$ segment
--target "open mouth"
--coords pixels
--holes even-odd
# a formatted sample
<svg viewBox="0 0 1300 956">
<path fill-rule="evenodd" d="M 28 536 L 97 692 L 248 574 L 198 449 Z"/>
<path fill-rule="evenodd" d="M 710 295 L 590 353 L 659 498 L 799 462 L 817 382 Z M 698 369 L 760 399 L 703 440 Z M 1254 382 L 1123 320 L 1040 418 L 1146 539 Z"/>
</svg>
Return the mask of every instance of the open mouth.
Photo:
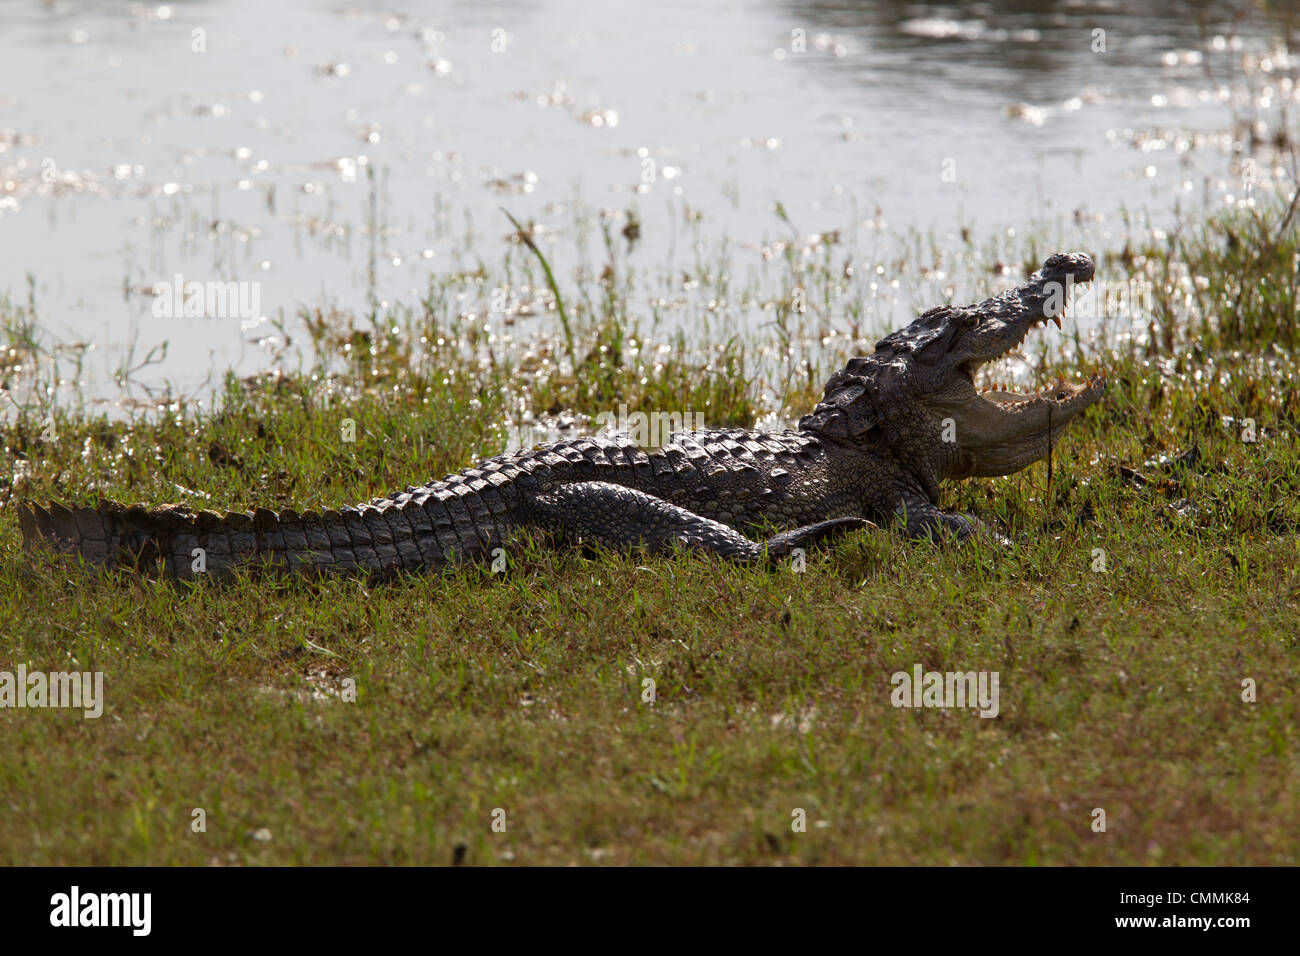
<svg viewBox="0 0 1300 956">
<path fill-rule="evenodd" d="M 1044 315 L 1028 322 L 1017 340 L 994 360 L 971 359 L 961 364 L 961 368 L 980 398 L 992 403 L 1013 407 L 1042 402 L 1063 406 L 1071 404 L 1082 398 L 1094 399 L 1105 389 L 1105 374 L 1099 370 L 1093 372 L 1082 382 L 1067 382 L 1061 379 L 1040 386 L 1028 392 L 1018 391 L 1001 382 L 987 382 L 982 385 L 977 383 L 977 377 L 982 367 L 996 362 L 1017 350 L 1034 328 L 1053 321 L 1059 330 L 1063 328 L 1061 319 L 1066 315 L 1063 305 L 1060 314 L 1051 316 Z M 1088 280 L 1080 280 L 1077 285 Z"/>
</svg>

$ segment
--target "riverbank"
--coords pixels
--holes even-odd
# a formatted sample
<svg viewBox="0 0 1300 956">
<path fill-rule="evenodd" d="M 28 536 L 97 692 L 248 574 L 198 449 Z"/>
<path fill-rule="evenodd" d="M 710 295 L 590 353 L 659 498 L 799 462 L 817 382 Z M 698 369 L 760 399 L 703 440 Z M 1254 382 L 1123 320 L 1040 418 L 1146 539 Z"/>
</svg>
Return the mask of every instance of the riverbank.
<svg viewBox="0 0 1300 956">
<path fill-rule="evenodd" d="M 125 422 L 32 402 L 3 421 L 6 478 L 0 482 L 0 670 L 103 672 L 103 713 L 0 708 L 3 862 L 48 864 L 465 863 L 1295 864 L 1300 854 L 1297 612 L 1300 608 L 1300 369 L 1296 323 L 1299 251 L 1293 210 L 1222 218 L 1151 245 L 1102 253 L 1099 279 L 1153 281 L 1148 333 L 1067 344 L 1039 374 L 1077 374 L 1103 364 L 1112 383 L 1107 398 L 1069 431 L 1052 462 L 1009 478 L 948 487 L 944 506 L 976 513 L 1016 542 L 1009 552 L 910 543 L 885 530 L 859 534 L 810 559 L 806 571 L 737 569 L 706 559 L 591 558 L 519 548 L 505 577 L 474 569 L 376 586 L 353 580 L 266 580 L 191 589 L 43 561 L 20 551 L 15 499 L 186 501 L 199 508 L 306 507 L 360 501 L 504 450 L 520 422 L 583 425 L 604 411 L 701 412 L 710 426 L 797 417 L 859 339 L 833 334 L 778 376 L 757 373 L 762 356 L 738 338 L 715 337 L 715 349 L 642 354 L 631 323 L 646 310 L 617 268 L 584 277 L 564 335 L 516 362 L 473 340 L 437 299 L 409 307 L 409 326 L 338 313 L 308 316 L 315 360 L 304 369 L 227 382 L 215 407 L 178 407 Z M 1000 713 L 895 708 L 890 675 L 922 670 L 998 672 Z M 11 303 L 5 319 L 14 361 L 38 336 L 33 317 Z M 537 308 L 555 311 L 537 268 Z M 793 295 L 775 313 L 799 317 Z"/>
</svg>

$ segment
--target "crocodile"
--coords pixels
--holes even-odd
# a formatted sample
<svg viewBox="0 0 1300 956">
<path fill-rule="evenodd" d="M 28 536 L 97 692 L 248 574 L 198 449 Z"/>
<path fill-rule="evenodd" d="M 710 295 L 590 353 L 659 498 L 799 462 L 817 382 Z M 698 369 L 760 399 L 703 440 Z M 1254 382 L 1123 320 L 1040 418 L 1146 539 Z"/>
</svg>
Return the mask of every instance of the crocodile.
<svg viewBox="0 0 1300 956">
<path fill-rule="evenodd" d="M 732 429 L 677 432 L 658 449 L 643 449 L 624 435 L 601 435 L 548 443 L 491 458 L 456 474 L 354 507 L 309 511 L 194 512 L 185 505 L 150 507 L 107 501 L 85 506 L 21 504 L 18 511 L 25 544 L 77 555 L 91 564 L 158 570 L 173 578 L 228 578 L 243 566 L 311 573 L 345 571 L 379 574 L 440 569 L 459 561 L 491 560 L 523 529 L 544 532 L 562 543 L 661 552 L 683 547 L 744 564 L 777 560 L 851 530 L 893 522 L 906 536 L 967 539 L 982 532 L 999 537 L 973 517 L 940 509 L 941 481 L 1012 474 L 1047 456 L 1069 422 L 1100 399 L 1107 387 L 1102 374 L 1023 395 L 1003 387 L 976 389 L 977 369 L 1015 350 L 1034 326 L 1060 320 L 1069 286 L 1092 279 L 1095 267 L 1089 255 L 1054 254 L 1024 284 L 969 307 L 936 307 L 877 343 L 873 354 L 853 358 L 829 380 L 821 401 L 791 431 L 765 432 Z"/>
</svg>

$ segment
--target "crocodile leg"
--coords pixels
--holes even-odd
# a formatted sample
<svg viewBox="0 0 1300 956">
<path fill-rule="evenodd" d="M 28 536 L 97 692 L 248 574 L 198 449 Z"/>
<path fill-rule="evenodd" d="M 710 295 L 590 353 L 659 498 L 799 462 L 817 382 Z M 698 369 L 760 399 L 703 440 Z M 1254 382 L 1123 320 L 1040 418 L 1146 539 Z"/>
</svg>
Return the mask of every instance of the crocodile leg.
<svg viewBox="0 0 1300 956">
<path fill-rule="evenodd" d="M 938 540 L 947 535 L 963 541 L 975 534 L 980 524 L 977 519 L 966 515 L 946 512 L 929 502 L 909 502 L 899 507 L 896 514 L 903 531 L 910 538 L 929 538 Z"/>
<path fill-rule="evenodd" d="M 751 540 L 733 528 L 637 490 L 604 482 L 581 482 L 562 486 L 539 495 L 525 506 L 524 520 L 533 526 L 557 533 L 569 541 L 594 543 L 616 551 L 644 545 L 652 554 L 669 550 L 674 546 L 708 552 L 730 561 L 745 564 L 788 557 L 796 548 L 808 547 L 843 532 L 870 526 L 863 518 L 837 518 L 782 533 L 760 543 Z"/>
<path fill-rule="evenodd" d="M 946 512 L 919 494 L 905 493 L 895 510 L 895 516 L 904 534 L 912 538 L 928 538 L 937 542 L 947 537 L 963 542 L 979 537 L 1003 546 L 1011 544 L 1009 540 L 978 519 L 964 514 Z"/>
</svg>

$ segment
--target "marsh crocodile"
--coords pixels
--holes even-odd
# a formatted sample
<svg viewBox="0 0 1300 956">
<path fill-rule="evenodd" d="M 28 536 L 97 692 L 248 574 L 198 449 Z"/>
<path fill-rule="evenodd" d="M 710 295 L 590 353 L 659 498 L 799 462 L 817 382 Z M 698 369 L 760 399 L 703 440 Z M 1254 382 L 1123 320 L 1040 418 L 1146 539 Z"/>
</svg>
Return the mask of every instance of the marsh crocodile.
<svg viewBox="0 0 1300 956">
<path fill-rule="evenodd" d="M 682 547 L 745 563 L 776 559 L 851 529 L 892 521 L 909 536 L 969 538 L 983 530 L 976 518 L 940 510 L 941 481 L 1012 474 L 1045 457 L 1068 423 L 1100 399 L 1106 387 L 1102 376 L 1029 394 L 975 387 L 978 368 L 1014 350 L 1033 327 L 1054 319 L 1059 328 L 1065 290 L 1093 278 L 1094 262 L 1084 254 L 1057 254 L 1023 284 L 970 307 L 934 307 L 832 376 L 820 403 L 791 430 L 775 433 L 731 429 L 675 433 L 661 448 L 644 450 L 625 437 L 598 436 L 555 442 L 498 456 L 453 475 L 354 507 L 313 511 L 194 512 L 181 504 L 151 508 L 108 501 L 92 506 L 22 504 L 18 512 L 26 545 L 43 544 L 103 566 L 157 567 L 178 578 L 230 576 L 239 566 L 269 566 L 297 572 L 360 571 L 383 574 L 441 568 L 456 560 L 488 560 L 525 527 L 551 533 L 560 540 L 622 550 L 642 546 L 653 553 Z M 777 531 L 762 542 L 749 535 Z"/>
</svg>

